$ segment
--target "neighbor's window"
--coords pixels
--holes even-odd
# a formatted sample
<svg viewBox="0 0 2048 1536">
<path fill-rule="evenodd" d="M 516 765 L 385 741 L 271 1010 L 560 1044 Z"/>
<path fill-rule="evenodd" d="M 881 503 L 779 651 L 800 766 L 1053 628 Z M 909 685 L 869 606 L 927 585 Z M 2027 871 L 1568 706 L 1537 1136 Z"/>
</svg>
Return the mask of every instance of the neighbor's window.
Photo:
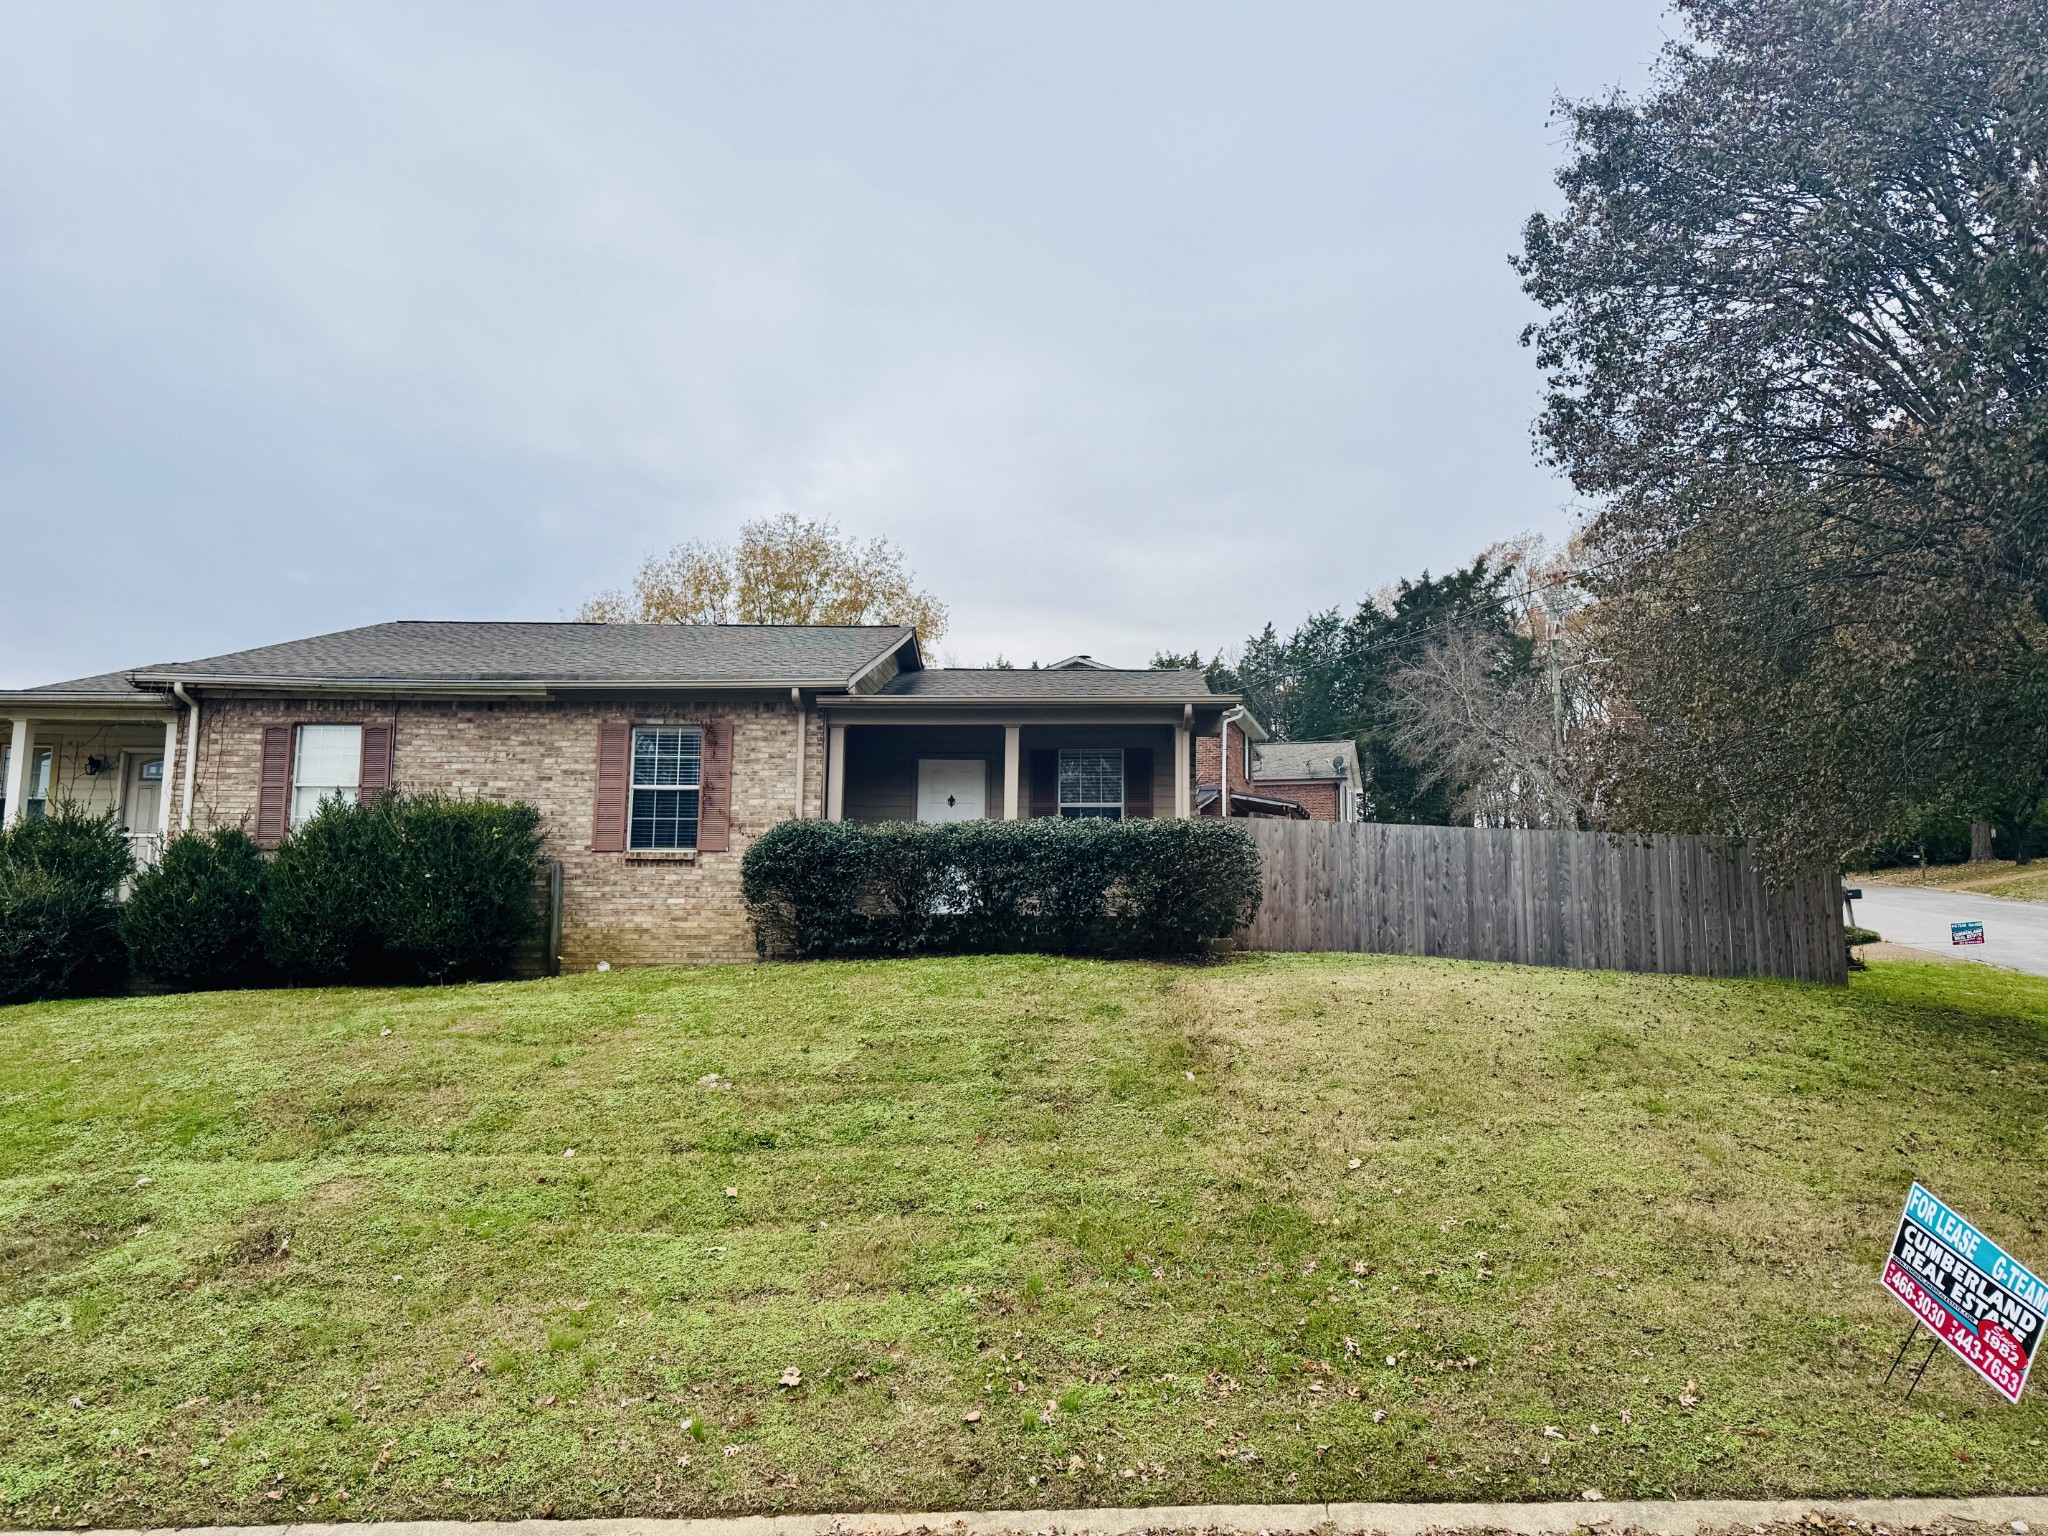
<svg viewBox="0 0 2048 1536">
<path fill-rule="evenodd" d="M 661 850 L 690 849 L 697 847 L 702 756 L 702 731 L 696 728 L 652 727 L 634 729 L 628 848 Z"/>
<path fill-rule="evenodd" d="M 1124 767 L 1122 749 L 1061 749 L 1058 764 L 1059 814 L 1065 818 L 1094 818 L 1121 819 L 1123 812 Z"/>
<path fill-rule="evenodd" d="M 351 805 L 357 801 L 360 781 L 362 729 L 360 725 L 301 725 L 297 729 L 292 778 L 291 825 L 298 828 L 314 815 L 322 802 L 333 797 Z"/>
</svg>

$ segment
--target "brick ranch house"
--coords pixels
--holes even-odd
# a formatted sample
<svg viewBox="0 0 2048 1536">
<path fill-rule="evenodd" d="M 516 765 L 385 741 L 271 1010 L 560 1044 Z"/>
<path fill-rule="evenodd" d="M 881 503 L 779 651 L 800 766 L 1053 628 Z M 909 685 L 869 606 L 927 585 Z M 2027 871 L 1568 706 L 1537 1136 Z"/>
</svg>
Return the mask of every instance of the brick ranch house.
<svg viewBox="0 0 2048 1536">
<path fill-rule="evenodd" d="M 754 944 L 739 893 L 739 858 L 752 839 L 788 817 L 857 821 L 1197 815 L 1196 742 L 1230 758 L 1267 735 L 1235 695 L 1213 693 L 1199 671 L 1110 669 L 1083 658 L 1034 670 L 927 668 L 909 628 L 394 622 L 220 656 L 0 693 L 0 813 L 9 821 L 63 800 L 116 815 L 144 863 L 173 831 L 240 826 L 271 847 L 323 800 L 399 788 L 529 801 L 542 812 L 550 856 L 562 864 L 561 967 L 751 958 Z M 1251 794 L 1231 814 L 1264 814 Z"/>
</svg>

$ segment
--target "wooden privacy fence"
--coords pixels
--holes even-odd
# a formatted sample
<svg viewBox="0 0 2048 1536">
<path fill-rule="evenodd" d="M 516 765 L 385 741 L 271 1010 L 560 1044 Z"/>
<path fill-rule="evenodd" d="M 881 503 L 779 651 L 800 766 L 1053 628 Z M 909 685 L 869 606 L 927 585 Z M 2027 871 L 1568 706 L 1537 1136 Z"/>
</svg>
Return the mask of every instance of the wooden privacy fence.
<svg viewBox="0 0 2048 1536">
<path fill-rule="evenodd" d="M 1846 946 L 1838 883 L 1831 873 L 1814 873 L 1767 883 L 1745 844 L 1734 838 L 1255 820 L 1247 822 L 1262 857 L 1263 901 L 1246 943 L 1254 950 L 1357 951 L 1710 976 L 1773 976 L 1834 983 L 1846 982 Z"/>
</svg>

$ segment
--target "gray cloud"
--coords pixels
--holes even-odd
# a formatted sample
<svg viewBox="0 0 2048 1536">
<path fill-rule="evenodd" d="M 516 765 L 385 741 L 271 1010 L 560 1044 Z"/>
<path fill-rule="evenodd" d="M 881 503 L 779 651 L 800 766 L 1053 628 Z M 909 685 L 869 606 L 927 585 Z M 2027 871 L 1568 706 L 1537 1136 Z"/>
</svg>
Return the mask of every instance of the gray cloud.
<svg viewBox="0 0 2048 1536">
<path fill-rule="evenodd" d="M 1639 80 L 1663 33 L 1651 0 L 1546 6 L 1474 5 L 770 6 L 17 6 L 0 13 L 0 556 L 0 682 L 25 683 L 393 617 L 555 617 L 628 574 L 640 553 L 786 507 L 896 539 L 956 614 L 950 650 L 963 662 L 1087 651 L 1136 664 L 1157 647 L 1215 646 L 1534 526 L 1560 528 L 1567 490 L 1529 459 L 1536 375 L 1514 340 L 1526 310 L 1504 261 L 1525 213 L 1549 196 L 1549 96 Z"/>
</svg>

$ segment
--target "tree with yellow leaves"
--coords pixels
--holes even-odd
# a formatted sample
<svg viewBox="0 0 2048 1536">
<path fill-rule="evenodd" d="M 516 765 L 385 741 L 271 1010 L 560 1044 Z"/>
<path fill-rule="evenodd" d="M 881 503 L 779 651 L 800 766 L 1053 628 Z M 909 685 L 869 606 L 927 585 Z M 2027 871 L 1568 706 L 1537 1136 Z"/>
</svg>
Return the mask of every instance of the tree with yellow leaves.
<svg viewBox="0 0 2048 1536">
<path fill-rule="evenodd" d="M 825 625 L 905 624 L 914 627 L 928 649 L 944 635 L 949 617 L 945 605 L 917 587 L 900 550 L 884 537 L 863 541 L 841 533 L 833 523 L 785 514 L 744 524 L 736 547 L 699 540 L 682 543 L 643 561 L 630 590 L 612 589 L 585 602 L 577 617 L 588 622 L 627 623 Z"/>
</svg>

